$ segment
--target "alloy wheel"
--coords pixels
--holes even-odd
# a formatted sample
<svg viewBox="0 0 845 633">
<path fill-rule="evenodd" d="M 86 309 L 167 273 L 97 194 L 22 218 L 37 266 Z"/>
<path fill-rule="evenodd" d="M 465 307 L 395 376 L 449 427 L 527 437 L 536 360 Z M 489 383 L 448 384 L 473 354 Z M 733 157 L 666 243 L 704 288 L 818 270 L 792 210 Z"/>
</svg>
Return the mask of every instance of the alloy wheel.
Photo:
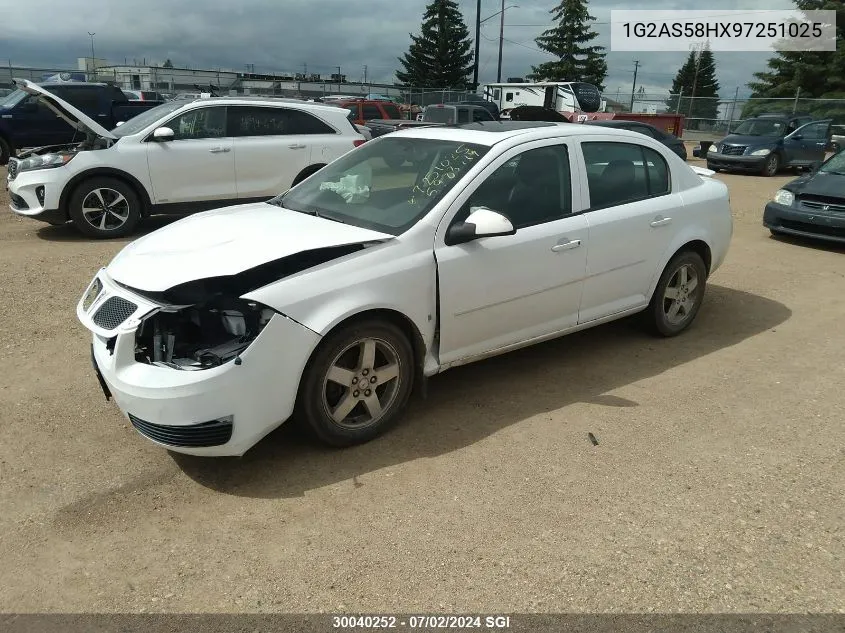
<svg viewBox="0 0 845 633">
<path fill-rule="evenodd" d="M 328 415 L 336 425 L 350 429 L 361 429 L 375 424 L 390 411 L 401 389 L 400 354 L 388 341 L 377 338 L 364 338 L 347 346 L 333 360 L 323 380 L 322 395 L 322 404 Z"/>
<path fill-rule="evenodd" d="M 118 229 L 124 225 L 130 216 L 130 206 L 128 201 L 120 192 L 109 188 L 96 188 L 87 194 L 82 201 L 82 215 L 91 226 L 100 230 L 109 231 Z"/>
<path fill-rule="evenodd" d="M 675 271 L 665 289 L 663 299 L 663 310 L 667 321 L 673 325 L 680 325 L 693 314 L 698 300 L 697 288 L 699 283 L 698 274 L 694 267 L 689 264 L 684 264 Z"/>
</svg>

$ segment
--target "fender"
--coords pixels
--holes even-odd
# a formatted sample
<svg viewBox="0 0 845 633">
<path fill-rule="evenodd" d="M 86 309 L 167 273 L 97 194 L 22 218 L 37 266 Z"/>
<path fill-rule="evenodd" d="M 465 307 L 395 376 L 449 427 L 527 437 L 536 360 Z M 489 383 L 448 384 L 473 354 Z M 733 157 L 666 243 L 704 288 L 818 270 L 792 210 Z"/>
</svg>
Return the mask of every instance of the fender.
<svg viewBox="0 0 845 633">
<path fill-rule="evenodd" d="M 110 177 L 120 179 L 128 182 L 136 191 L 140 196 L 143 207 L 142 211 L 143 215 L 148 215 L 152 205 L 151 199 L 149 193 L 146 188 L 137 178 L 126 172 L 115 168 L 107 167 L 96 167 L 80 173 L 75 176 L 66 184 L 61 193 L 59 207 L 61 209 L 66 210 L 69 198 L 72 192 L 78 184 L 87 179 L 94 177 Z"/>
</svg>

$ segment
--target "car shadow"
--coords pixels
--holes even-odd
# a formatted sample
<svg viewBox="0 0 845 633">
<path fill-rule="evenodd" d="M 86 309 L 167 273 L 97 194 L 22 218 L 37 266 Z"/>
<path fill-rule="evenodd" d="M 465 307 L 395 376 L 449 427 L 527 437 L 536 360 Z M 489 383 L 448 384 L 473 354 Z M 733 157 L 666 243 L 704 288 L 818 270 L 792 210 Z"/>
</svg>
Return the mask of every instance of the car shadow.
<svg viewBox="0 0 845 633">
<path fill-rule="evenodd" d="M 706 299 L 693 326 L 681 336 L 666 339 L 649 336 L 629 318 L 476 363 L 448 370 L 430 381 L 427 399 L 414 398 L 403 420 L 389 432 L 367 444 L 340 450 L 323 447 L 310 439 L 293 424 L 283 425 L 240 458 L 205 458 L 169 453 L 185 474 L 198 483 L 221 493 L 254 498 L 286 498 L 304 495 L 306 491 L 358 477 L 383 468 L 421 458 L 438 456 L 472 445 L 501 430 L 533 416 L 560 409 L 575 403 L 590 403 L 596 406 L 637 407 L 638 403 L 609 393 L 619 388 L 653 376 L 741 342 L 788 320 L 792 311 L 778 302 L 742 291 L 709 284 Z M 548 376 L 559 378 L 551 385 Z"/>
<path fill-rule="evenodd" d="M 71 222 L 59 225 L 44 225 L 36 230 L 37 237 L 45 241 L 64 242 L 109 242 L 130 241 L 152 232 L 186 216 L 187 215 L 155 215 L 143 219 L 136 230 L 132 235 L 120 238 L 102 239 L 92 238 L 84 235 L 75 228 Z"/>
<path fill-rule="evenodd" d="M 771 234 L 770 238 L 775 241 L 792 244 L 812 249 L 834 253 L 845 253 L 845 244 L 840 244 L 819 239 L 814 239 L 809 237 L 787 234 Z"/>
</svg>

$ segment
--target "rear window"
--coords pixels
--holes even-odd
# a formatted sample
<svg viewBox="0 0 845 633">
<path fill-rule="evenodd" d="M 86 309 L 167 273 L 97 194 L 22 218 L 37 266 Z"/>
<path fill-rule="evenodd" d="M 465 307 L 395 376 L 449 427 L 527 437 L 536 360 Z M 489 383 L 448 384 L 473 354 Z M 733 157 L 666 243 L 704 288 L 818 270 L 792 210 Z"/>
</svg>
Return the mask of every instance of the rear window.
<svg viewBox="0 0 845 633">
<path fill-rule="evenodd" d="M 423 120 L 427 122 L 449 124 L 455 124 L 455 107 L 446 107 L 428 106 L 425 111 Z"/>
<path fill-rule="evenodd" d="M 398 119 L 402 118 L 401 112 L 399 108 L 395 105 L 391 104 L 383 104 L 383 107 L 388 119 Z"/>
</svg>

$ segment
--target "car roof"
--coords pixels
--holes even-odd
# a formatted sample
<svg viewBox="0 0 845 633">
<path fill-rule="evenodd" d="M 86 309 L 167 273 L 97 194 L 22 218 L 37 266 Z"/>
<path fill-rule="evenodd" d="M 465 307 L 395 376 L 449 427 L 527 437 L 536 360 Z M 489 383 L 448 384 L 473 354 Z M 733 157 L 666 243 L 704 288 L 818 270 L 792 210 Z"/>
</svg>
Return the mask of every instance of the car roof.
<svg viewBox="0 0 845 633">
<path fill-rule="evenodd" d="M 639 121 L 621 120 L 597 120 L 585 121 L 584 124 L 612 127 L 620 127 L 626 125 L 641 125 L 649 127 L 655 127 L 647 123 Z"/>
<path fill-rule="evenodd" d="M 415 127 L 403 128 L 385 137 L 425 138 L 444 140 L 455 140 L 461 142 L 490 146 L 505 140 L 518 137 L 526 141 L 555 137 L 576 137 L 605 135 L 617 136 L 621 139 L 635 139 L 639 142 L 651 140 L 657 144 L 657 141 L 639 133 L 613 127 L 597 126 L 585 126 L 579 123 L 528 121 L 486 121 L 449 126 Z"/>
<path fill-rule="evenodd" d="M 237 96 L 219 96 L 215 97 L 193 97 L 186 99 L 183 105 L 196 104 L 213 103 L 219 105 L 244 105 L 277 106 L 288 105 L 300 108 L 336 112 L 341 108 L 334 104 L 315 102 L 311 102 L 299 99 L 276 97 L 255 97 L 251 96 L 247 97 Z"/>
</svg>

